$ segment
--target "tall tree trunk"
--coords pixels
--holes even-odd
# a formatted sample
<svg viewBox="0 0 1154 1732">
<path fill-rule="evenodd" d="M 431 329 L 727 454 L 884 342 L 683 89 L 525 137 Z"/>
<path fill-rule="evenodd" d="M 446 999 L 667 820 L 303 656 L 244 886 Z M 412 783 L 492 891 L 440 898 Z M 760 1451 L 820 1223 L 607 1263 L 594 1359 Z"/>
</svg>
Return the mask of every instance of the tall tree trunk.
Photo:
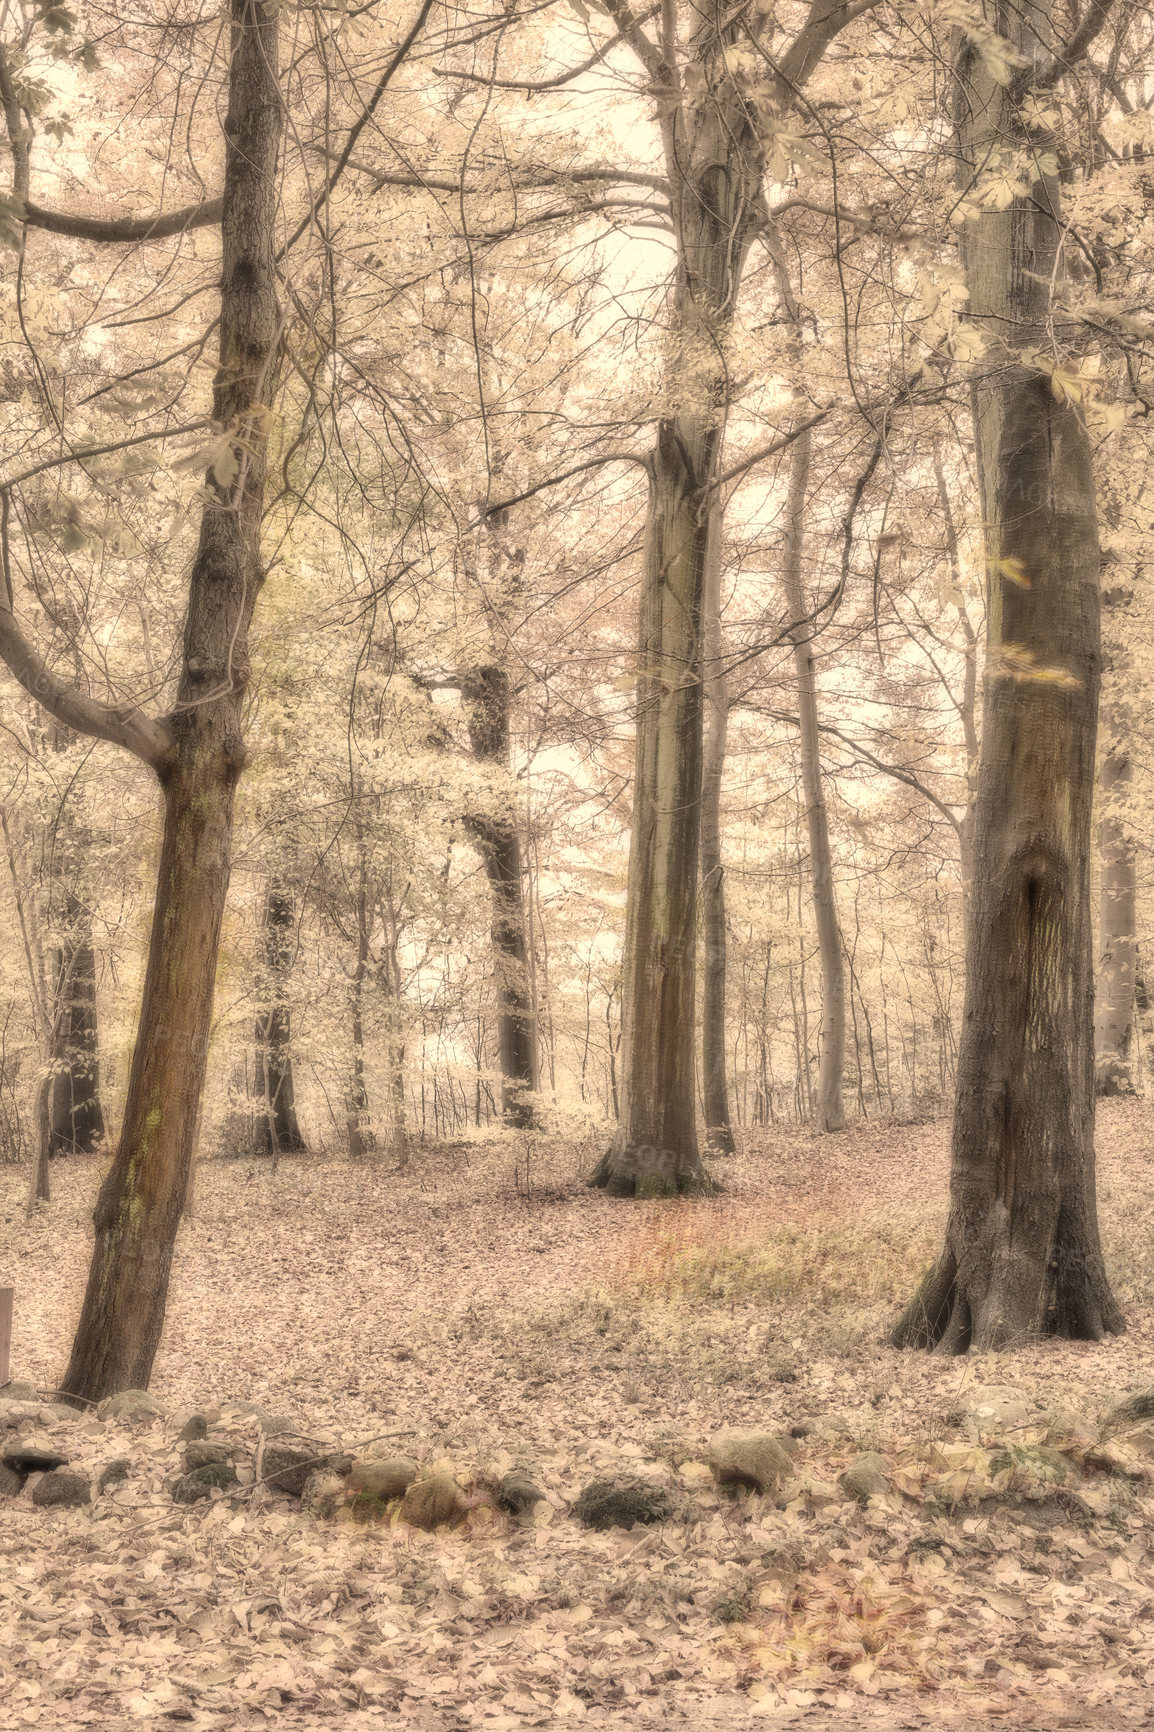
<svg viewBox="0 0 1154 1732">
<path fill-rule="evenodd" d="M 700 860 L 703 939 L 702 1047 L 703 1103 L 707 1146 L 718 1155 L 733 1155 L 737 1149 L 730 1116 L 726 1040 L 726 986 L 727 940 L 724 874 L 721 847 L 720 804 L 725 760 L 729 704 L 728 687 L 722 658 L 720 512 L 711 513 L 712 537 L 707 557 L 705 609 L 706 666 L 705 671 L 706 722 L 704 734 L 701 809 Z"/>
<path fill-rule="evenodd" d="M 822 981 L 820 1062 L 813 1111 L 815 1127 L 822 1132 L 836 1132 L 845 1128 L 842 1086 L 846 1024 L 844 948 L 836 904 L 827 811 L 821 770 L 817 699 L 812 640 L 808 626 L 798 625 L 792 635 L 798 694 L 802 780 L 805 799 L 810 858 L 810 881 L 818 939 Z M 802 621 L 809 611 L 804 594 L 803 569 L 805 513 L 810 469 L 810 435 L 802 432 L 791 449 L 782 585 L 792 620 Z"/>
<path fill-rule="evenodd" d="M 987 677 L 973 833 L 973 882 L 946 1242 L 895 1331 L 895 1342 L 951 1352 L 1001 1349 L 1045 1333 L 1090 1340 L 1123 1327 L 1100 1250 L 1094 1186 L 1093 973 L 1089 859 L 1099 675 L 1099 552 L 1090 444 L 1079 408 L 1059 397 L 1032 355 L 1052 345 L 1053 285 L 1060 282 L 1060 183 L 1041 171 L 1053 141 L 1026 121 L 1019 104 L 1050 55 L 1045 5 L 996 16 L 1032 70 L 1001 84 L 977 44 L 964 40 L 957 61 L 956 144 L 965 188 L 991 163 L 1012 159 L 1030 183 L 1004 212 L 975 204 L 961 234 L 971 317 L 987 332 L 987 362 L 975 385 L 976 441 L 988 544 Z"/>
<path fill-rule="evenodd" d="M 355 907 L 357 948 L 350 993 L 351 1028 L 351 1074 L 347 1105 L 348 1152 L 350 1159 L 359 1160 L 375 1148 L 375 1138 L 369 1118 L 369 1103 L 365 1080 L 364 1043 L 364 990 L 370 962 L 370 937 L 367 886 L 367 865 L 363 835 L 358 821 L 357 834 L 358 884 Z"/>
<path fill-rule="evenodd" d="M 491 934 L 496 975 L 498 1052 L 502 1081 L 502 1116 L 507 1125 L 531 1129 L 535 1122 L 534 1096 L 538 1087 L 538 1042 L 532 987 L 521 845 L 514 812 L 491 810 L 469 812 L 465 823 L 483 861 L 492 897 Z M 462 696 L 467 707 L 468 727 L 474 758 L 480 764 L 509 771 L 511 685 L 505 668 L 496 663 L 471 668 L 461 679 Z"/>
<path fill-rule="evenodd" d="M 1099 775 L 1101 814 L 1099 828 L 1100 887 L 1097 976 L 1095 1006 L 1096 1090 L 1101 1095 L 1133 1094 L 1137 963 L 1136 920 L 1136 845 L 1128 818 L 1133 772 L 1127 737 L 1130 720 L 1122 697 L 1121 658 L 1122 615 L 1132 596 L 1128 589 L 1105 590 L 1103 598 L 1118 646 L 1106 659 L 1107 701 L 1102 710 L 1106 739 Z"/>
<path fill-rule="evenodd" d="M 746 25 L 734 15 L 723 21 L 694 4 L 684 8 L 682 45 L 676 4 L 662 6 L 658 42 L 646 37 L 625 0 L 605 0 L 608 11 L 645 68 L 657 97 L 677 257 L 670 303 L 672 348 L 669 390 L 683 405 L 660 420 L 648 463 L 649 495 L 641 587 L 634 784 L 623 972 L 623 1081 L 621 1121 L 589 1182 L 619 1196 L 672 1194 L 709 1187 L 697 1140 L 694 1032 L 698 864 L 703 750 L 702 631 L 705 570 L 711 516 L 721 510 L 718 463 L 731 388 L 724 356 L 749 247 L 763 220 L 763 146 L 745 90 L 734 79 L 727 59 L 745 40 Z M 785 110 L 853 11 L 815 0 L 795 41 L 773 66 L 774 97 Z"/>
<path fill-rule="evenodd" d="M 49 1157 L 76 1152 L 91 1152 L 102 1140 L 106 1131 L 100 1096 L 95 952 L 93 947 L 91 910 L 72 894 L 67 899 L 66 921 L 67 939 L 52 952 L 52 970 L 55 982 L 54 1023 L 54 1071 L 49 1100 L 47 1133 Z"/>
<path fill-rule="evenodd" d="M 162 725 L 117 718 L 120 735 L 131 725 L 157 769 L 163 788 L 164 822 L 153 924 L 139 1026 L 118 1148 L 94 1211 L 95 1243 L 89 1282 L 62 1391 L 90 1401 L 127 1386 L 147 1387 L 163 1324 L 172 1253 L 187 1184 L 207 1056 L 221 925 L 228 885 L 235 788 L 246 758 L 241 729 L 242 696 L 249 672 L 248 635 L 253 605 L 263 579 L 259 542 L 266 467 L 266 412 L 271 397 L 278 323 L 274 259 L 281 107 L 278 77 L 279 11 L 252 0 L 231 0 L 230 61 L 222 225 L 220 359 L 214 387 L 213 420 L 235 435 L 236 479 L 225 485 L 210 471 L 189 595 L 176 708 Z"/>
<path fill-rule="evenodd" d="M 296 1115 L 291 1045 L 291 1012 L 287 991 L 295 944 L 295 904 L 292 889 L 271 877 L 266 890 L 263 920 L 265 1005 L 257 1014 L 254 1033 L 255 1045 L 253 1100 L 253 1154 L 264 1156 L 303 1151 L 306 1147 Z"/>
</svg>

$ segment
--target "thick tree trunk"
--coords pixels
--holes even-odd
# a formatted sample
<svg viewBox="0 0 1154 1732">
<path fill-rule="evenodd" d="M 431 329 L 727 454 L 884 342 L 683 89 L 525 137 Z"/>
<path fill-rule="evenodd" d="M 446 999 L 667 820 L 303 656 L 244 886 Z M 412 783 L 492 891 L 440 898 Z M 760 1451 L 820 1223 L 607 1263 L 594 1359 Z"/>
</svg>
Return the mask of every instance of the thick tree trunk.
<svg viewBox="0 0 1154 1732">
<path fill-rule="evenodd" d="M 1089 857 L 1099 674 L 1099 556 L 1091 450 L 1080 410 L 1059 397 L 1028 352 L 1051 345 L 1052 284 L 1059 281 L 1059 183 L 1036 166 L 1051 142 L 1028 127 L 1016 107 L 1029 75 L 1006 87 L 991 77 L 978 49 L 967 41 L 958 55 L 957 144 L 963 173 L 972 174 L 1007 150 L 1030 168 L 1031 187 L 1006 210 L 975 212 L 962 232 L 971 317 L 985 329 L 990 347 L 975 392 L 977 447 L 988 545 L 987 678 L 973 833 L 973 877 L 947 1229 L 943 1250 L 905 1312 L 894 1342 L 952 1352 L 1005 1348 L 1046 1333 L 1091 1340 L 1123 1326 L 1105 1274 L 1097 1226 L 1094 1179 L 1093 982 Z M 1041 7 L 1028 14 L 1006 12 L 998 21 L 1030 61 L 1046 53 L 1025 20 L 1041 32 L 1046 17 Z"/>
<path fill-rule="evenodd" d="M 247 644 L 253 605 L 261 584 L 260 527 L 264 496 L 266 425 L 278 324 L 274 262 L 281 107 L 278 79 L 279 13 L 252 0 L 231 0 L 231 43 L 222 226 L 220 361 L 214 388 L 213 419 L 234 434 L 238 474 L 227 486 L 210 473 L 190 587 L 177 706 L 167 721 L 167 749 L 157 763 L 164 794 L 164 826 L 146 980 L 119 1144 L 94 1210 L 96 1238 L 87 1291 L 62 1392 L 91 1401 L 124 1387 L 147 1387 L 163 1324 L 171 1260 L 188 1178 L 207 1057 L 221 924 L 228 884 L 235 787 L 244 762 L 240 705 L 249 670 Z"/>
<path fill-rule="evenodd" d="M 54 1013 L 55 1066 L 48 1106 L 49 1119 L 47 1131 L 49 1157 L 77 1152 L 90 1152 L 104 1139 L 105 1125 L 100 1097 L 95 955 L 92 940 L 89 910 L 74 907 L 70 942 L 55 949 L 52 960 L 56 986 Z"/>
<path fill-rule="evenodd" d="M 271 878 L 266 891 L 263 924 L 266 1003 L 256 1017 L 253 1098 L 253 1154 L 265 1156 L 304 1151 L 306 1147 L 296 1115 L 291 1045 L 291 1010 L 286 992 L 295 946 L 295 909 L 293 893 L 286 885 Z"/>
<path fill-rule="evenodd" d="M 502 1117 L 507 1124 L 527 1130 L 535 1124 L 534 1097 L 538 1088 L 537 1028 L 532 989 L 521 846 L 514 813 L 472 812 L 466 816 L 466 825 L 484 864 L 492 900 L 491 932 L 498 1003 L 497 1029 L 502 1088 Z M 508 771 L 510 740 L 510 683 L 504 666 L 490 664 L 470 669 L 461 679 L 473 756 L 478 763 Z"/>
<path fill-rule="evenodd" d="M 722 656 L 720 513 L 711 513 L 712 539 L 708 554 L 705 607 L 706 666 L 705 675 L 706 718 L 703 753 L 700 850 L 703 941 L 702 1043 L 703 1101 L 707 1148 L 720 1155 L 733 1155 L 737 1149 L 731 1121 L 727 1073 L 726 1004 L 727 935 L 724 878 L 721 844 L 720 803 L 725 761 L 729 704 L 728 689 Z"/>
<path fill-rule="evenodd" d="M 817 696 L 812 641 L 809 628 L 801 625 L 793 632 L 794 658 L 798 692 L 801 763 L 810 853 L 810 879 L 821 966 L 822 998 L 820 1061 L 813 1111 L 815 1126 L 820 1132 L 836 1132 L 845 1128 L 842 1085 L 846 1024 L 844 948 L 836 904 L 827 811 L 821 770 Z M 808 614 L 803 582 L 804 525 L 810 466 L 810 435 L 804 432 L 792 445 L 783 568 L 783 585 L 792 620 L 800 621 Z"/>
<path fill-rule="evenodd" d="M 1099 792 L 1102 811 L 1099 827 L 1100 886 L 1097 985 L 1095 1003 L 1096 1090 L 1101 1095 L 1133 1094 L 1137 965 L 1136 916 L 1136 846 L 1129 819 L 1133 767 L 1127 742 L 1129 719 L 1122 694 L 1122 615 L 1131 597 L 1128 589 L 1116 588 L 1102 594 L 1118 647 L 1110 654 L 1104 671 L 1111 693 L 1102 718 L 1107 739 L 1099 773 Z"/>
</svg>

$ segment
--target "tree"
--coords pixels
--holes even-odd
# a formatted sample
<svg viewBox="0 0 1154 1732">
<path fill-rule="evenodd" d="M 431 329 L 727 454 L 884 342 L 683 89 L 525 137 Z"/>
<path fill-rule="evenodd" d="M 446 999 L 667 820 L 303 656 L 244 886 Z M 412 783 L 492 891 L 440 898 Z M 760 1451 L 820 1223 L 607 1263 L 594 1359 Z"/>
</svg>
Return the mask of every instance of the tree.
<svg viewBox="0 0 1154 1732">
<path fill-rule="evenodd" d="M 725 891 L 721 831 L 721 796 L 725 762 L 729 706 L 728 684 L 723 657 L 720 537 L 720 513 L 711 514 L 712 539 L 707 554 L 704 601 L 706 657 L 704 679 L 707 714 L 704 736 L 701 805 L 700 856 L 703 943 L 702 1042 L 702 1093 L 707 1147 L 722 1156 L 736 1153 L 736 1143 L 731 1122 L 726 1051 L 727 940 Z"/>
<path fill-rule="evenodd" d="M 240 711 L 248 675 L 248 630 L 263 575 L 260 550 L 270 400 L 274 392 L 278 314 L 274 260 L 281 116 L 278 15 L 249 0 L 231 0 L 222 235 L 219 362 L 213 391 L 213 417 L 222 434 L 207 476 L 197 552 L 191 574 L 175 708 L 162 719 L 102 702 L 52 671 L 17 621 L 11 584 L 0 612 L 0 651 L 12 672 L 59 720 L 85 734 L 120 745 L 153 769 L 163 794 L 164 825 L 147 974 L 119 1144 L 94 1210 L 96 1239 L 88 1285 L 62 1392 L 90 1401 L 122 1387 L 147 1385 L 162 1329 L 172 1253 L 188 1176 L 206 1062 L 221 923 L 228 883 L 234 791 L 245 760 Z"/>
<path fill-rule="evenodd" d="M 948 1218 L 944 1246 L 895 1330 L 894 1342 L 949 1353 L 1000 1348 L 1041 1333 L 1096 1340 L 1123 1327 L 1104 1269 L 1097 1224 L 1094 1177 L 1093 987 L 1090 837 L 1099 677 L 1099 554 L 1092 459 L 1084 409 L 1055 377 L 1066 356 L 1053 353 L 1050 336 L 1063 260 L 1061 194 L 1048 117 L 1036 93 L 1052 89 L 1105 22 L 1105 10 L 1090 11 L 1071 39 L 1053 51 L 1053 6 L 1043 3 L 1029 12 L 998 11 L 1004 43 L 990 26 L 969 26 L 955 63 L 955 136 L 962 190 L 962 248 L 971 317 L 985 335 L 987 362 L 975 382 L 975 427 L 983 513 L 988 535 L 987 678 L 973 828 L 973 869 Z"/>
<path fill-rule="evenodd" d="M 748 251 L 763 221 L 765 133 L 773 131 L 837 34 L 865 8 L 814 1 L 795 40 L 769 56 L 742 12 L 723 20 L 695 4 L 663 9 L 657 41 L 647 36 L 624 0 L 606 0 L 611 18 L 647 73 L 657 97 L 676 256 L 670 307 L 672 363 L 670 392 L 677 406 L 660 419 L 647 461 L 649 495 L 640 610 L 635 765 L 623 980 L 623 1093 L 621 1121 L 590 1182 L 620 1196 L 696 1190 L 710 1183 L 700 1161 L 696 1126 L 695 1003 L 697 893 L 703 739 L 703 599 L 711 516 L 720 510 L 720 453 L 732 391 L 725 355 Z M 754 73 L 739 71 L 747 55 Z"/>
<path fill-rule="evenodd" d="M 264 957 L 263 1003 L 255 1020 L 255 1061 L 252 1098 L 253 1114 L 253 1153 L 277 1158 L 282 1153 L 302 1152 L 306 1146 L 297 1119 L 292 1061 L 291 1011 L 287 989 L 296 943 L 295 896 L 289 881 L 271 874 L 266 888 L 262 922 Z"/>
</svg>

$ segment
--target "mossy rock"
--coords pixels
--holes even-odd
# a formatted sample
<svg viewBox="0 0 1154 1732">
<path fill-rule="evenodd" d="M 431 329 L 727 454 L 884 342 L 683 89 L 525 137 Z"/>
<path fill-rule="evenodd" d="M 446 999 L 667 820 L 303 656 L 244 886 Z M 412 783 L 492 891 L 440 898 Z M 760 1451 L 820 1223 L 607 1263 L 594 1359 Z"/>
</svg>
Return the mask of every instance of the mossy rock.
<svg viewBox="0 0 1154 1732">
<path fill-rule="evenodd" d="M 279 1443 L 268 1443 L 264 1452 L 262 1474 L 265 1483 L 273 1490 L 297 1497 L 301 1496 L 312 1473 L 327 1464 L 327 1457 L 314 1449 Z"/>
<path fill-rule="evenodd" d="M 651 1481 L 628 1477 L 594 1480 L 585 1487 L 572 1507 L 572 1515 L 585 1526 L 601 1532 L 617 1526 L 628 1528 L 636 1523 L 649 1524 L 666 1521 L 671 1516 L 673 1507 L 669 1493 L 663 1486 Z"/>
<path fill-rule="evenodd" d="M 214 1488 L 225 1489 L 237 1483 L 237 1473 L 230 1462 L 210 1463 L 186 1473 L 173 1485 L 172 1494 L 174 1501 L 184 1504 L 190 1504 L 209 1497 Z"/>
<path fill-rule="evenodd" d="M 428 1532 L 443 1524 L 456 1525 L 467 1515 L 469 1506 L 464 1493 L 450 1474 L 439 1474 L 413 1483 L 406 1492 L 398 1511 L 401 1519 Z"/>
<path fill-rule="evenodd" d="M 839 1477 L 839 1486 L 861 1504 L 867 1503 L 870 1497 L 884 1494 L 891 1489 L 887 1463 L 881 1455 L 873 1451 L 862 1451 Z"/>
<path fill-rule="evenodd" d="M 200 1439 L 188 1442 L 184 1452 L 187 1471 L 192 1471 L 205 1466 L 231 1462 L 234 1456 L 234 1448 L 227 1444 Z"/>
<path fill-rule="evenodd" d="M 44 1474 L 32 1489 L 32 1503 L 37 1507 L 79 1508 L 88 1506 L 91 1500 L 91 1492 L 88 1480 L 83 1475 L 64 1469 L 59 1469 L 53 1472 Z"/>
<path fill-rule="evenodd" d="M 419 1475 L 419 1466 L 413 1459 L 399 1455 L 378 1459 L 355 1459 L 347 1475 L 348 1490 L 365 1493 L 384 1501 L 404 1495 Z"/>
<path fill-rule="evenodd" d="M 776 1433 L 761 1429 L 727 1429 L 718 1434 L 711 1444 L 707 1459 L 716 1484 L 727 1486 L 744 1486 L 763 1495 L 773 1490 L 794 1471 L 790 1453 Z"/>
<path fill-rule="evenodd" d="M 504 1475 L 500 1482 L 497 1494 L 497 1501 L 502 1509 L 515 1514 L 523 1514 L 531 1510 L 536 1503 L 545 1501 L 545 1494 L 525 1473 L 515 1470 Z"/>
<path fill-rule="evenodd" d="M 126 1458 L 114 1458 L 102 1468 L 98 1478 L 98 1492 L 103 1493 L 110 1487 L 121 1483 L 129 1477 L 131 1470 L 131 1462 Z"/>
</svg>

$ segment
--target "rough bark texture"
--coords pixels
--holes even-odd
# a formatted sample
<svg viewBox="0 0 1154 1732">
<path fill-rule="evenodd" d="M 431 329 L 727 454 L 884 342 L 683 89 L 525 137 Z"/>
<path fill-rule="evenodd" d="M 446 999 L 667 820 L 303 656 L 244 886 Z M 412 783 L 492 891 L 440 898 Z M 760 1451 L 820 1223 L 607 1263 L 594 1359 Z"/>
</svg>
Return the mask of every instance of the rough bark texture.
<svg viewBox="0 0 1154 1732">
<path fill-rule="evenodd" d="M 822 983 L 822 1015 L 819 1072 L 813 1104 L 814 1125 L 820 1132 L 836 1132 L 845 1128 L 842 1082 L 846 1027 L 844 951 L 833 880 L 833 866 L 820 757 L 820 739 L 812 638 L 809 626 L 800 626 L 792 633 L 797 684 L 802 777 L 810 855 L 810 884 L 818 936 Z M 804 527 L 810 465 L 810 435 L 804 432 L 792 446 L 783 569 L 783 585 L 791 618 L 800 621 L 809 613 L 803 585 Z"/>
<path fill-rule="evenodd" d="M 957 144 L 963 173 L 1009 152 L 1034 165 L 1029 196 L 970 220 L 962 234 L 972 317 L 987 331 L 992 355 L 976 386 L 976 434 L 990 570 L 987 617 L 987 679 L 973 834 L 973 877 L 951 1175 L 951 1204 L 943 1250 L 905 1312 L 894 1342 L 952 1352 L 1004 1348 L 1046 1332 L 1091 1340 L 1123 1327 L 1101 1256 L 1094 1189 L 1093 984 L 1089 857 L 1099 676 L 1099 551 L 1090 447 L 1082 418 L 1023 351 L 1048 350 L 1060 227 L 1058 180 L 1037 174 L 1037 159 L 1050 142 L 1025 128 L 1016 105 L 1030 73 L 1006 88 L 993 80 L 977 49 L 966 44 L 958 57 Z M 1031 62 L 1046 52 L 1021 13 L 990 17 Z M 1039 9 L 1029 16 L 1040 33 L 1046 20 Z"/>
<path fill-rule="evenodd" d="M 1128 814 L 1133 769 L 1127 739 L 1129 721 L 1119 687 L 1119 657 L 1112 654 L 1104 672 L 1113 689 L 1103 708 L 1103 729 L 1106 736 L 1099 776 L 1099 791 L 1102 810 L 1099 828 L 1100 885 L 1097 982 L 1095 1004 L 1096 1089 L 1100 1095 L 1133 1094 L 1137 968 L 1136 916 L 1137 852 Z M 1103 596 L 1119 638 L 1122 615 L 1131 595 L 1127 590 L 1107 590 Z"/>
<path fill-rule="evenodd" d="M 534 1095 L 538 1086 L 537 1033 L 532 988 L 520 839 L 513 813 L 470 811 L 465 824 L 484 864 L 492 899 L 491 933 L 498 999 L 497 1031 L 502 1087 L 502 1118 L 516 1128 L 531 1128 L 535 1122 Z M 510 743 L 510 684 L 506 668 L 495 663 L 470 669 L 460 681 L 474 758 L 478 763 L 508 771 Z"/>
<path fill-rule="evenodd" d="M 286 990 L 295 948 L 296 919 L 293 893 L 289 887 L 272 879 L 266 889 L 263 925 L 266 1002 L 256 1018 L 253 1099 L 253 1153 L 264 1156 L 303 1151 L 306 1147 L 296 1115 L 291 1045 L 291 1012 Z"/>
<path fill-rule="evenodd" d="M 706 720 L 704 735 L 701 808 L 700 861 L 703 942 L 702 1041 L 702 1092 L 707 1148 L 722 1156 L 737 1152 L 731 1120 L 727 1074 L 726 1021 L 727 935 L 724 872 L 721 845 L 720 803 L 726 751 L 729 699 L 722 655 L 720 513 L 711 513 L 712 538 L 707 563 L 705 610 L 706 665 L 705 672 Z"/>
<path fill-rule="evenodd" d="M 715 481 L 730 393 L 724 352 L 749 247 L 762 220 L 762 145 L 746 95 L 727 69 L 726 53 L 746 41 L 743 15 L 721 23 L 716 13 L 696 4 L 663 7 L 659 43 L 647 38 L 622 0 L 606 0 L 608 10 L 644 67 L 658 96 L 676 254 L 669 320 L 673 346 L 668 387 L 680 406 L 660 420 L 649 464 L 649 499 L 641 586 L 634 787 L 623 971 L 622 1117 L 590 1181 L 615 1195 L 670 1194 L 710 1185 L 698 1150 L 694 1037 L 698 860 L 703 749 L 702 638 L 704 582 L 711 516 L 723 507 Z M 850 15 L 849 9 L 815 2 L 796 40 L 774 69 L 777 99 L 785 110 Z M 682 54 L 694 77 L 683 75 Z"/>
<path fill-rule="evenodd" d="M 370 964 L 370 931 L 367 883 L 368 871 L 364 835 L 358 820 L 356 836 L 359 874 L 355 902 L 357 949 L 350 987 L 352 1054 L 350 1085 L 347 1102 L 347 1129 L 349 1158 L 356 1161 L 374 1150 L 376 1141 L 370 1118 L 370 1108 L 365 1079 L 364 1044 L 364 990 Z"/>
<path fill-rule="evenodd" d="M 163 787 L 164 823 L 154 915 L 140 1020 L 118 1149 L 94 1209 L 95 1247 L 83 1308 L 62 1392 L 92 1401 L 125 1387 L 147 1387 L 162 1329 L 172 1252 L 187 1184 L 207 1055 L 221 923 L 228 884 L 235 787 L 244 762 L 240 706 L 249 671 L 247 640 L 253 605 L 261 584 L 260 530 L 265 478 L 266 421 L 278 324 L 274 258 L 278 152 L 282 118 L 278 79 L 279 12 L 248 0 L 232 0 L 222 239 L 220 354 L 214 389 L 213 418 L 236 433 L 240 474 L 226 488 L 210 474 L 190 586 L 177 705 L 165 724 L 166 747 L 156 763 Z"/>
<path fill-rule="evenodd" d="M 47 1156 L 90 1151 L 100 1143 L 106 1130 L 100 1097 L 95 957 L 89 912 L 76 906 L 72 940 L 54 951 L 52 961 L 55 984 L 54 1029 L 55 1063 L 48 1103 Z"/>
</svg>

